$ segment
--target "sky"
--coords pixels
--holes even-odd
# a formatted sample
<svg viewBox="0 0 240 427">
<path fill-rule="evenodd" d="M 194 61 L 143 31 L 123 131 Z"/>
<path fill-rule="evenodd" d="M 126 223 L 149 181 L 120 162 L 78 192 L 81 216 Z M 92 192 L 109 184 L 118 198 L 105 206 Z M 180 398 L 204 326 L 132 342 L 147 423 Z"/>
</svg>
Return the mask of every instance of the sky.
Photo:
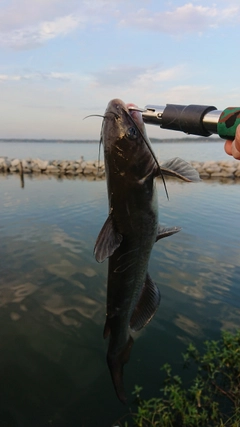
<svg viewBox="0 0 240 427">
<path fill-rule="evenodd" d="M 114 98 L 120 98 L 126 103 L 131 102 L 143 107 L 147 104 L 155 104 L 163 106 L 168 103 L 187 105 L 192 104 L 214 105 L 219 110 L 232 106 L 240 106 L 240 0 L 195 0 L 189 1 L 129 0 L 0 0 L 0 138 L 99 139 L 102 118 L 94 117 L 83 120 L 85 116 L 92 114 L 103 114 L 109 101 Z M 147 125 L 147 132 L 150 137 L 164 138 L 183 137 L 183 134 Z"/>
</svg>

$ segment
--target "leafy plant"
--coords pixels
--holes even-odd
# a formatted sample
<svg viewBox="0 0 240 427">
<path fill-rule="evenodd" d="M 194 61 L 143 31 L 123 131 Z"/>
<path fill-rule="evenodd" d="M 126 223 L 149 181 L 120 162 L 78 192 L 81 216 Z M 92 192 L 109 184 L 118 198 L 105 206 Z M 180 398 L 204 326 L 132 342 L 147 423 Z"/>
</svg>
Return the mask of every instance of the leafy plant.
<svg viewBox="0 0 240 427">
<path fill-rule="evenodd" d="M 202 356 L 194 345 L 190 344 L 186 352 L 183 356 L 184 363 L 184 367 L 190 368 L 195 364 L 197 371 L 192 380 L 189 388 L 184 388 L 182 378 L 177 375 L 173 375 L 171 366 L 167 363 L 161 368 L 165 373 L 165 378 L 163 387 L 160 391 L 160 396 L 145 400 L 142 397 L 142 387 L 135 386 L 134 394 L 137 407 L 137 411 L 131 414 L 131 424 L 124 422 L 124 427 L 216 427 L 240 427 L 240 329 L 235 335 L 228 332 L 223 332 L 220 341 L 205 341 L 205 351 Z M 120 422 L 118 426 L 123 426 Z"/>
</svg>

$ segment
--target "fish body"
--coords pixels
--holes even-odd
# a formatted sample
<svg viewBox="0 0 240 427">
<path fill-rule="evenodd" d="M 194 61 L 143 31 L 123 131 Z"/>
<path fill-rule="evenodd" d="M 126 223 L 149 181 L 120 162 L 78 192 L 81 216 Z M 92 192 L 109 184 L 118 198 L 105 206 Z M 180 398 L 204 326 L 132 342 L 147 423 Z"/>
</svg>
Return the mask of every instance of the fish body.
<svg viewBox="0 0 240 427">
<path fill-rule="evenodd" d="M 128 106 L 118 99 L 114 99 L 108 104 L 104 117 L 101 134 L 104 149 L 105 169 L 108 190 L 109 210 L 109 215 L 97 239 L 94 251 L 97 261 L 101 262 L 108 258 L 107 310 L 104 337 L 109 337 L 109 343 L 107 359 L 113 382 L 118 397 L 122 402 L 126 401 L 123 382 L 123 367 L 129 358 L 133 340 L 130 334 L 130 330 L 137 331 L 146 325 L 152 318 L 160 302 L 160 292 L 148 274 L 148 263 L 153 245 L 159 239 L 178 232 L 180 228 L 160 229 L 158 225 L 158 209 L 157 194 L 154 179 L 161 174 L 161 170 L 153 152 L 145 131 L 145 127 L 140 112 L 128 110 Z M 175 172 L 165 167 L 166 174 L 173 174 L 182 177 L 179 171 Z"/>
</svg>

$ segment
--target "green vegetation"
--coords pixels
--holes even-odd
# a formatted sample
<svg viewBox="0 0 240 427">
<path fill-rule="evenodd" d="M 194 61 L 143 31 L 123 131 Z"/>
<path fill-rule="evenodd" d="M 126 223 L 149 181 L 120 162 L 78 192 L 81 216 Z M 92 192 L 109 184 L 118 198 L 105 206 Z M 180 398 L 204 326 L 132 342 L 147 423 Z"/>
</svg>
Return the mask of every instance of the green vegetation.
<svg viewBox="0 0 240 427">
<path fill-rule="evenodd" d="M 207 341 L 205 344 L 205 351 L 202 356 L 196 348 L 191 343 L 183 357 L 185 367 L 194 369 L 193 379 L 190 384 L 189 388 L 184 388 L 182 379 L 177 375 L 173 375 L 172 370 L 169 364 L 165 364 L 162 368 L 166 376 L 163 387 L 160 391 L 160 396 L 145 400 L 141 397 L 142 388 L 136 385 L 134 393 L 138 407 L 136 413 L 131 413 L 131 422 L 126 421 L 118 425 L 125 427 L 181 427 L 185 426 L 190 427 L 240 427 L 240 329 L 235 335 L 228 332 L 223 332 L 220 341 Z"/>
</svg>

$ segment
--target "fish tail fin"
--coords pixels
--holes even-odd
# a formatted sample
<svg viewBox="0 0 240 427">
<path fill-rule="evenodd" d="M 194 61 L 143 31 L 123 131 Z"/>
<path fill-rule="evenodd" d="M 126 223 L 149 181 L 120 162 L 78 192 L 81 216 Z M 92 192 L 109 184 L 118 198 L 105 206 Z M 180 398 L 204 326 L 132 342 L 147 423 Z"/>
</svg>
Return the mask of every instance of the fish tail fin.
<svg viewBox="0 0 240 427">
<path fill-rule="evenodd" d="M 133 343 L 133 339 L 130 335 L 129 338 L 126 344 L 120 353 L 116 356 L 112 356 L 112 355 L 108 353 L 107 356 L 107 361 L 108 365 L 111 375 L 113 384 L 117 395 L 119 399 L 122 403 L 126 403 L 126 399 L 124 386 L 123 381 L 123 369 L 124 365 L 128 362 L 130 355 L 131 350 Z"/>
</svg>

